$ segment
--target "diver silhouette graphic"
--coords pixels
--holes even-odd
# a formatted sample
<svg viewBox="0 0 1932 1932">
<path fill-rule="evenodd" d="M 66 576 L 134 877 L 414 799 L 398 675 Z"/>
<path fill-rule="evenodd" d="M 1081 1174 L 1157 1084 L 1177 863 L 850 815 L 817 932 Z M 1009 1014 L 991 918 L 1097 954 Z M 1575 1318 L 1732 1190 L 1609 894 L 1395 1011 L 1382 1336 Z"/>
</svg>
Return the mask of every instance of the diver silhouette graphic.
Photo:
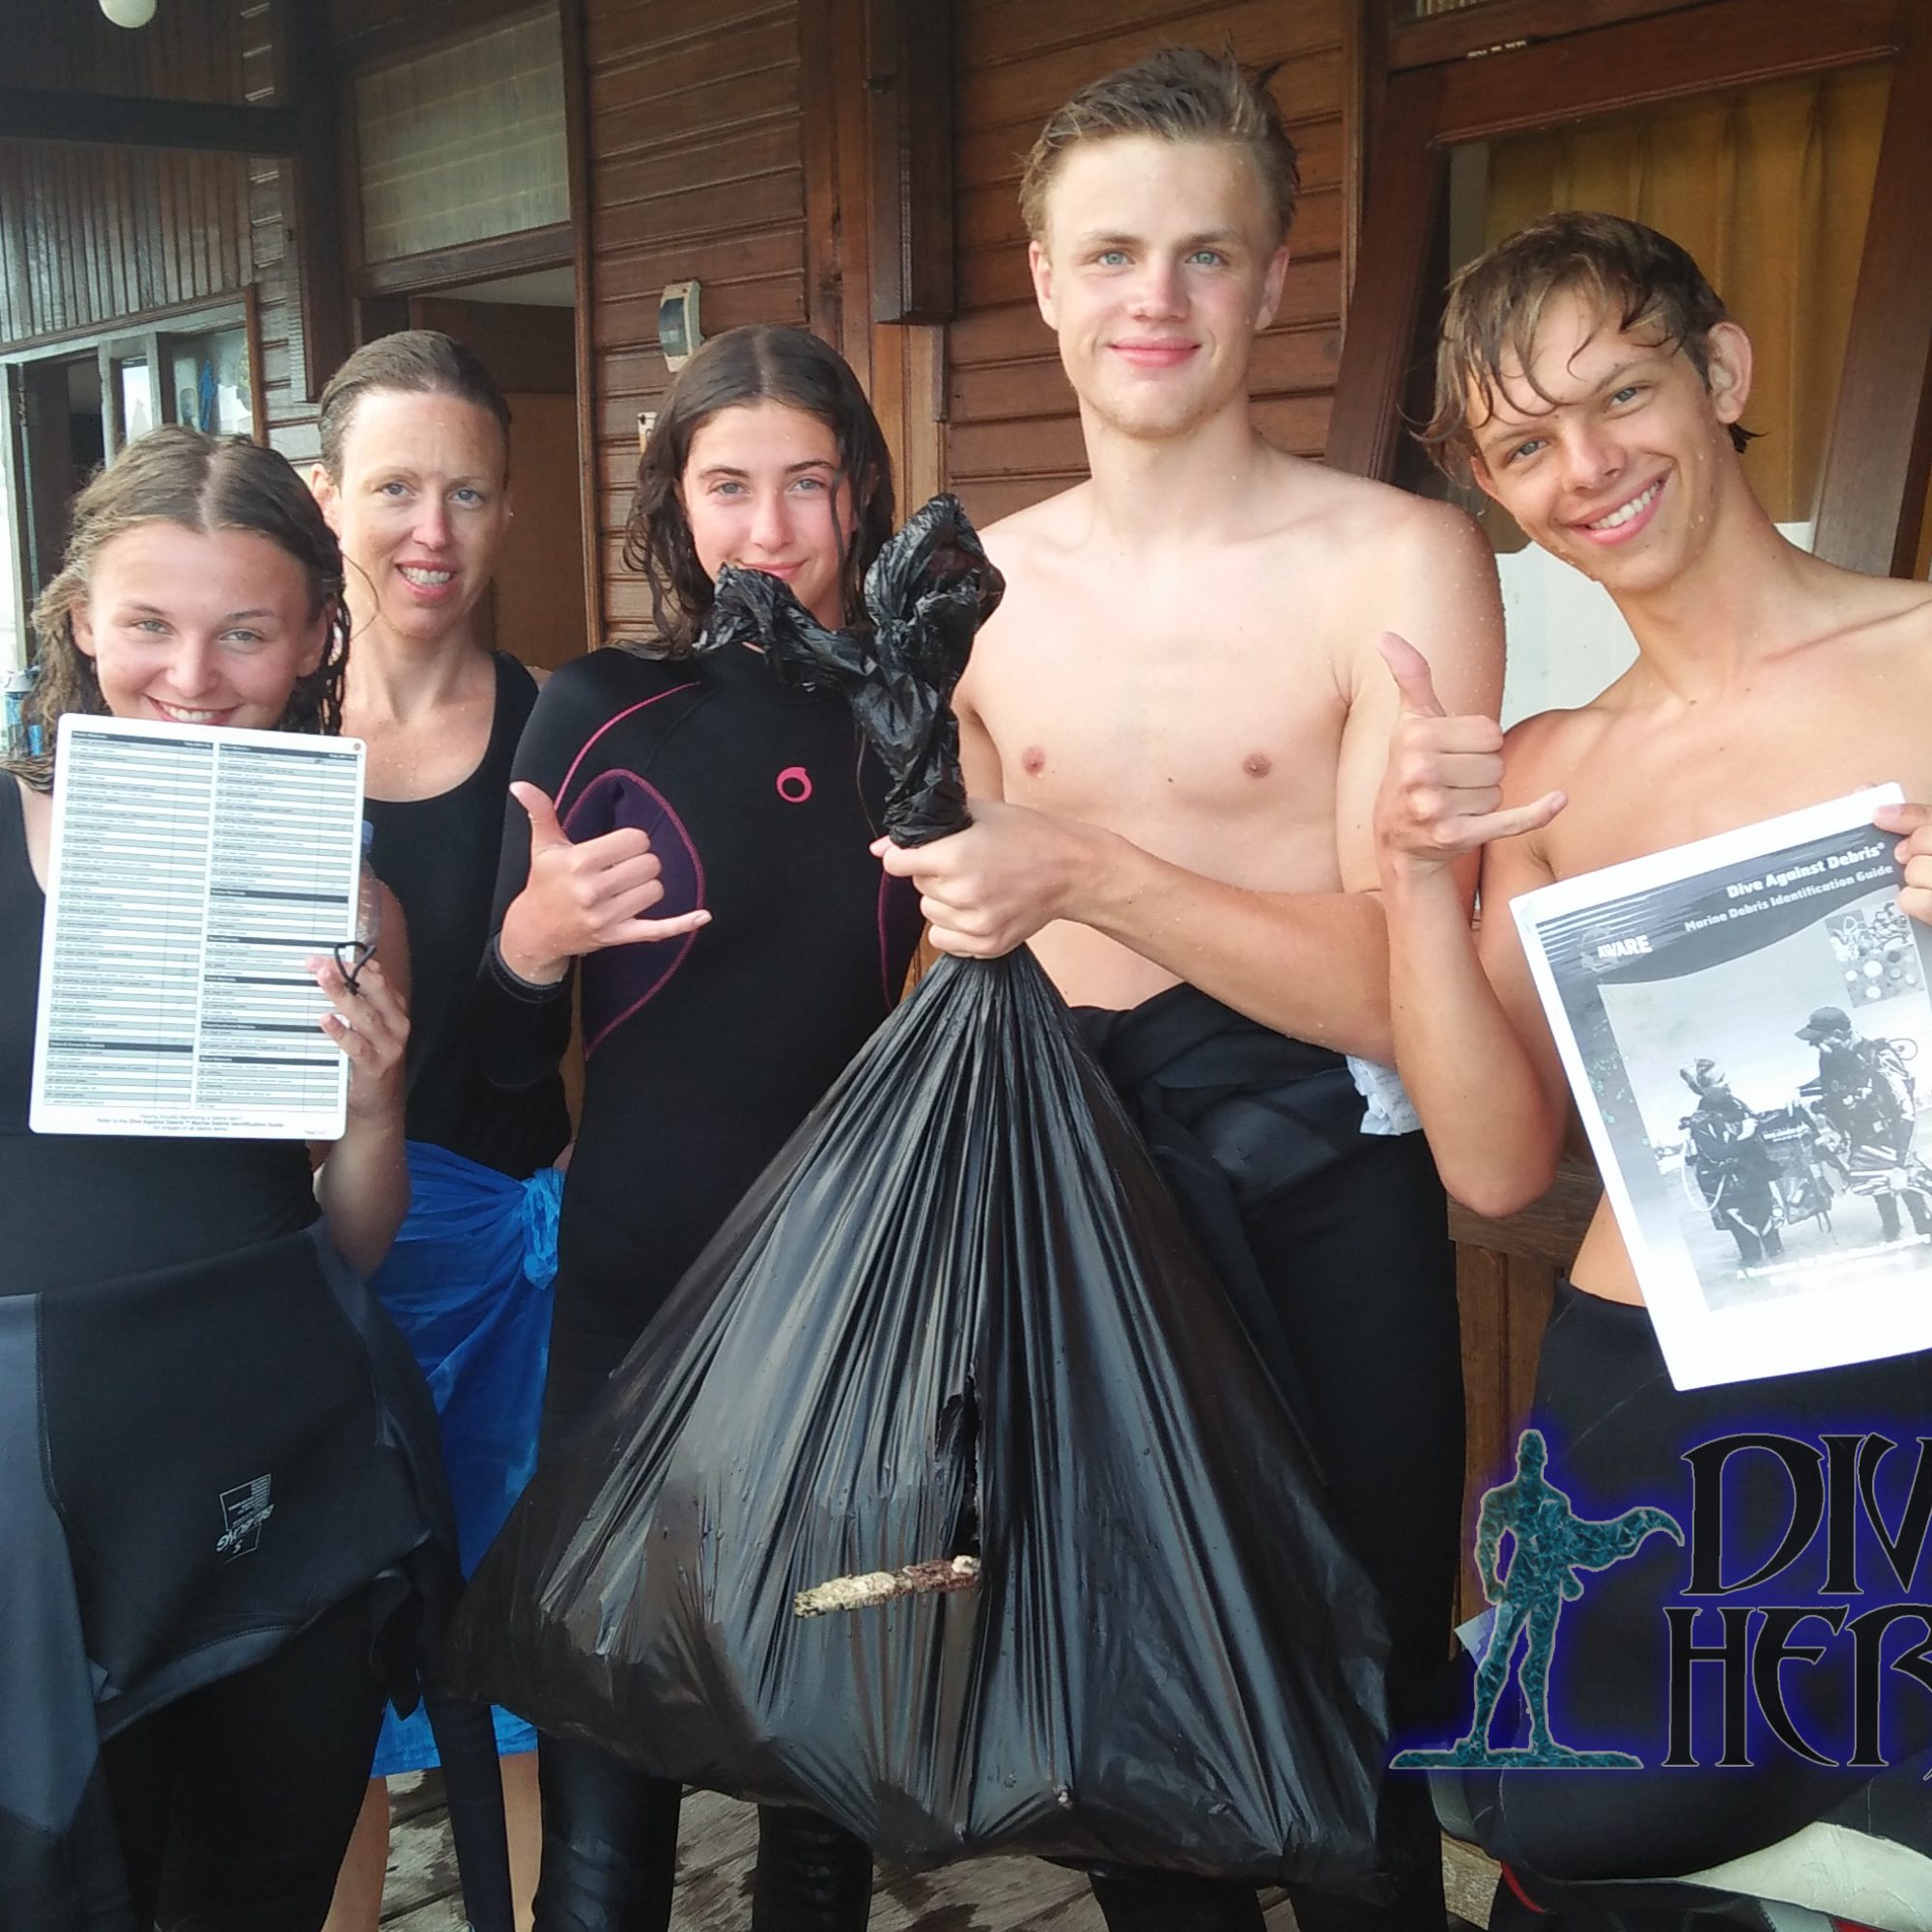
<svg viewBox="0 0 1932 1932">
<path fill-rule="evenodd" d="M 1554 1740 L 1548 1719 L 1549 1674 L 1563 1604 L 1582 1596 L 1581 1570 L 1602 1571 L 1631 1556 L 1653 1532 L 1665 1534 L 1682 1547 L 1685 1537 L 1677 1520 L 1662 1509 L 1641 1506 L 1608 1521 L 1587 1521 L 1575 1515 L 1569 1496 L 1547 1479 L 1548 1445 L 1541 1432 L 1531 1428 L 1520 1436 L 1515 1479 L 1485 1492 L 1480 1508 L 1476 1555 L 1484 1591 L 1495 1611 L 1477 1676 L 1474 1714 L 1467 1733 L 1447 1749 L 1404 1749 L 1391 1760 L 1393 1767 L 1414 1769 L 1480 1765 L 1501 1768 L 1641 1768 L 1641 1760 L 1619 1750 L 1573 1750 Z M 1531 1725 L 1527 1745 L 1493 1748 L 1488 1734 L 1508 1679 L 1519 1640 L 1527 1638 L 1517 1675 Z M 1515 1545 L 1506 1574 L 1497 1569 L 1504 1535 Z"/>
</svg>

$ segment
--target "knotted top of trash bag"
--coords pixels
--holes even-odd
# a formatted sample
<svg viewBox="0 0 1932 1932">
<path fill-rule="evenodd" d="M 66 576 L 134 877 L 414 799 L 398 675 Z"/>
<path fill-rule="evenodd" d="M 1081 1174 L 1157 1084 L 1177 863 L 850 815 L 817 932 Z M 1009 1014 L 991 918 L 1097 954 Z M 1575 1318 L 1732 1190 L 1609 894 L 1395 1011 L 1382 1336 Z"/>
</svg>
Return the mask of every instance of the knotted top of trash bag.
<svg viewBox="0 0 1932 1932">
<path fill-rule="evenodd" d="M 884 812 L 886 831 L 902 846 L 920 845 L 958 831 L 970 822 L 950 697 L 968 663 L 974 635 L 1002 600 L 1005 584 L 957 498 L 942 494 L 923 505 L 881 550 L 864 580 L 864 599 L 871 626 L 869 634 L 821 627 L 779 578 L 728 565 L 721 570 L 701 649 L 751 643 L 764 649 L 782 683 L 837 690 L 844 696 L 892 778 Z"/>
</svg>

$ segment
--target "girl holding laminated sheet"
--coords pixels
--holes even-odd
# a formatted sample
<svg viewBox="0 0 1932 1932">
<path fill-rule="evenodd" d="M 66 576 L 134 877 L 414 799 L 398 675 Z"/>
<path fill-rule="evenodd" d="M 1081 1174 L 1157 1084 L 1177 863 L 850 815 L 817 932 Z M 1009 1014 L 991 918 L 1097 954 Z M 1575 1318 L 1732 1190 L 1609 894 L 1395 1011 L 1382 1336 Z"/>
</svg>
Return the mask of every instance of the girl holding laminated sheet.
<svg viewBox="0 0 1932 1932">
<path fill-rule="evenodd" d="M 68 556 L 35 610 L 41 672 L 30 705 L 43 752 L 0 776 L 0 1197 L 13 1208 L 0 1285 L 0 1534 L 11 1582 L 0 1607 L 0 1691 L 11 1746 L 0 1765 L 0 1889 L 11 1927 L 132 1932 L 192 1924 L 200 1932 L 309 1932 L 321 1919 L 360 1800 L 386 1686 L 410 1683 L 411 1598 L 446 1586 L 451 1568 L 430 1413 L 418 1376 L 358 1278 L 386 1249 L 407 1203 L 402 1139 L 406 956 L 393 905 L 374 958 L 308 960 L 327 1004 L 321 1024 L 349 1060 L 346 1127 L 316 1172 L 301 1141 L 32 1133 L 28 1119 L 57 724 L 70 712 L 178 724 L 329 734 L 337 728 L 348 634 L 339 551 L 315 503 L 283 458 L 263 447 L 169 427 L 132 443 L 76 500 Z"/>
<path fill-rule="evenodd" d="M 510 521 L 509 406 L 481 360 L 445 333 L 413 329 L 375 339 L 354 353 L 327 385 L 319 405 L 322 457 L 309 481 L 343 548 L 354 645 L 344 700 L 345 729 L 368 746 L 367 810 L 373 869 L 397 894 L 408 919 L 413 965 L 406 1110 L 412 1209 L 372 1287 L 416 1354 L 438 1406 L 463 1566 L 471 1567 L 491 1542 L 533 1465 L 546 1354 L 560 1173 L 553 1166 L 568 1137 L 568 1117 L 556 1069 L 531 1088 L 511 1093 L 482 1079 L 465 1011 L 488 937 L 512 756 L 537 696 L 537 676 L 479 639 L 479 615 Z M 326 1932 L 376 1932 L 386 1868 L 388 1776 L 443 1764 L 459 1855 L 473 1894 L 504 1854 L 499 1816 L 507 1813 L 509 1872 L 519 1923 L 527 1926 L 539 1841 L 533 1731 L 518 1718 L 434 1701 L 435 1737 L 425 1711 L 385 1719 L 365 1804 Z M 469 1908 L 481 1932 L 496 1928 L 472 1894 Z"/>
</svg>

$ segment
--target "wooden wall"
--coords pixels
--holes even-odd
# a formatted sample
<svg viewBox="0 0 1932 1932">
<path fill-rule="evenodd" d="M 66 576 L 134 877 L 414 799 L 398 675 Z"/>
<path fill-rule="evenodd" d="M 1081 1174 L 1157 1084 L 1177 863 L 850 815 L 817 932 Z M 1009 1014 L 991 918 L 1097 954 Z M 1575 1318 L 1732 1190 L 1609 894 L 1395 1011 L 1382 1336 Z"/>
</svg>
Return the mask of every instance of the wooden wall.
<svg viewBox="0 0 1932 1932">
<path fill-rule="evenodd" d="M 752 321 L 812 323 L 833 335 L 870 379 L 911 486 L 956 487 L 979 518 L 999 516 L 1083 474 L 1078 421 L 1048 333 L 1033 307 L 1015 195 L 1022 159 L 1045 115 L 1080 85 L 1161 43 L 1185 39 L 1216 47 L 1230 36 L 1244 63 L 1283 63 L 1274 82 L 1302 152 L 1304 189 L 1283 315 L 1259 349 L 1256 420 L 1287 448 L 1319 456 L 1324 446 L 1354 213 L 1352 0 L 956 0 L 958 319 L 944 329 L 939 382 L 922 381 L 928 345 L 920 330 L 865 332 L 863 209 L 852 194 L 851 114 L 828 106 L 807 127 L 800 96 L 838 92 L 843 64 L 817 43 L 829 31 L 856 30 L 857 9 L 816 0 L 583 0 L 590 345 L 602 616 L 607 633 L 634 633 L 647 622 L 647 602 L 618 554 L 637 460 L 637 415 L 657 406 L 668 379 L 656 347 L 655 300 L 666 282 L 695 276 L 702 282 L 705 331 Z"/>
<path fill-rule="evenodd" d="M 1280 318 L 1258 346 L 1255 420 L 1282 446 L 1318 457 L 1323 450 L 1338 356 L 1353 190 L 1351 0 L 1242 0 L 1203 5 L 1201 0 L 958 0 L 957 191 L 959 314 L 948 329 L 943 474 L 978 519 L 990 521 L 1065 486 L 1086 472 L 1073 399 L 1032 298 L 1016 193 L 1024 156 L 1046 115 L 1083 84 L 1164 43 L 1192 43 L 1217 49 L 1227 39 L 1246 66 L 1283 63 L 1272 83 L 1300 149 L 1303 194 L 1291 242 L 1294 252 Z"/>
<path fill-rule="evenodd" d="M 288 229 L 288 172 L 278 161 L 227 155 L 0 140 L 0 348 L 96 329 L 155 311 L 237 298 L 251 285 L 256 289 L 267 415 L 271 440 L 298 459 L 314 451 Z M 10 74 L 12 84 L 233 103 L 276 101 L 276 8 L 263 0 L 168 0 L 146 30 L 123 32 L 80 0 L 13 0 L 9 10 L 15 44 L 32 44 L 36 56 Z"/>
<path fill-rule="evenodd" d="M 667 283 L 695 277 L 703 282 L 701 323 L 707 334 L 749 322 L 804 323 L 808 316 L 799 7 L 796 0 L 583 0 L 584 114 L 588 153 L 589 289 L 587 309 L 593 380 L 594 469 L 606 635 L 636 635 L 648 627 L 648 599 L 618 554 L 637 468 L 639 412 L 657 407 L 668 379 L 656 338 L 656 303 Z"/>
</svg>

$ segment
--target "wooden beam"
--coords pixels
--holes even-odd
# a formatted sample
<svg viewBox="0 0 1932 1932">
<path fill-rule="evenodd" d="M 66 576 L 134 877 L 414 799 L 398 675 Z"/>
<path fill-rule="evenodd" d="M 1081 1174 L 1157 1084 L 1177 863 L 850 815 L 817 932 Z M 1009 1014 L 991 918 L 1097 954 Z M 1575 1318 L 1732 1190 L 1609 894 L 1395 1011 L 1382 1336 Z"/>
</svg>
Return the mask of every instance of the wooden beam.
<svg viewBox="0 0 1932 1932">
<path fill-rule="evenodd" d="M 0 87 L 0 138 L 69 144 L 120 145 L 287 157 L 298 152 L 302 136 L 298 116 L 286 107 L 208 103 L 132 96 L 109 96 L 69 91 Z"/>
<path fill-rule="evenodd" d="M 1379 133 L 1370 180 L 1354 288 L 1345 331 L 1325 456 L 1328 466 L 1369 477 L 1392 479 L 1429 266 L 1436 255 L 1432 242 L 1442 221 L 1447 177 L 1447 154 L 1430 137 L 1441 92 L 1440 69 L 1422 69 L 1390 77 L 1383 99 Z"/>
<path fill-rule="evenodd" d="M 849 61 L 854 42 L 863 49 L 864 28 L 859 0 L 798 0 L 800 145 L 805 192 L 805 290 L 808 326 L 832 347 L 844 350 L 844 242 L 848 220 L 860 211 L 845 206 L 845 187 L 851 160 L 840 153 L 840 55 Z"/>
<path fill-rule="evenodd" d="M 560 0 L 560 30 L 568 193 L 576 301 L 574 306 L 579 494 L 583 563 L 585 647 L 593 650 L 605 641 L 604 554 L 601 536 L 597 452 L 601 368 L 592 342 L 595 252 L 592 243 L 592 180 L 590 159 L 593 132 L 588 98 L 588 50 L 583 0 Z"/>
<path fill-rule="evenodd" d="M 1489 139 L 1647 104 L 1847 66 L 1886 56 L 1896 49 L 1899 0 L 1714 0 L 1710 5 L 1603 28 L 1440 69 L 1443 90 L 1433 137 L 1444 145 Z"/>
<path fill-rule="evenodd" d="M 425 293 L 472 281 L 496 279 L 539 270 L 570 266 L 576 258 L 577 239 L 569 220 L 364 265 L 355 277 L 356 294 L 364 297 L 399 293 Z"/>
<path fill-rule="evenodd" d="M 304 398 L 313 403 L 350 352 L 350 332 L 345 282 L 345 238 L 334 81 L 335 64 L 329 43 L 327 12 L 323 7 L 298 5 L 279 10 L 283 29 L 278 90 L 289 102 L 300 135 L 290 172 L 293 189 L 294 243 L 303 344 Z"/>
<path fill-rule="evenodd" d="M 1892 77 L 1841 382 L 1824 466 L 1815 544 L 1816 554 L 1843 566 L 1875 574 L 1913 575 L 1932 464 L 1932 3 L 1910 0 L 1901 9 L 1902 44 Z"/>
<path fill-rule="evenodd" d="M 1393 71 L 1468 58 L 1629 19 L 1708 4 L 1708 0 L 1491 0 L 1482 7 L 1396 23 L 1389 35 L 1388 67 Z M 1386 18 L 1385 0 L 1378 10 Z"/>
<path fill-rule="evenodd" d="M 878 323 L 941 323 L 951 320 L 954 307 L 953 0 L 867 0 L 868 128 L 871 178 L 871 317 Z"/>
</svg>

